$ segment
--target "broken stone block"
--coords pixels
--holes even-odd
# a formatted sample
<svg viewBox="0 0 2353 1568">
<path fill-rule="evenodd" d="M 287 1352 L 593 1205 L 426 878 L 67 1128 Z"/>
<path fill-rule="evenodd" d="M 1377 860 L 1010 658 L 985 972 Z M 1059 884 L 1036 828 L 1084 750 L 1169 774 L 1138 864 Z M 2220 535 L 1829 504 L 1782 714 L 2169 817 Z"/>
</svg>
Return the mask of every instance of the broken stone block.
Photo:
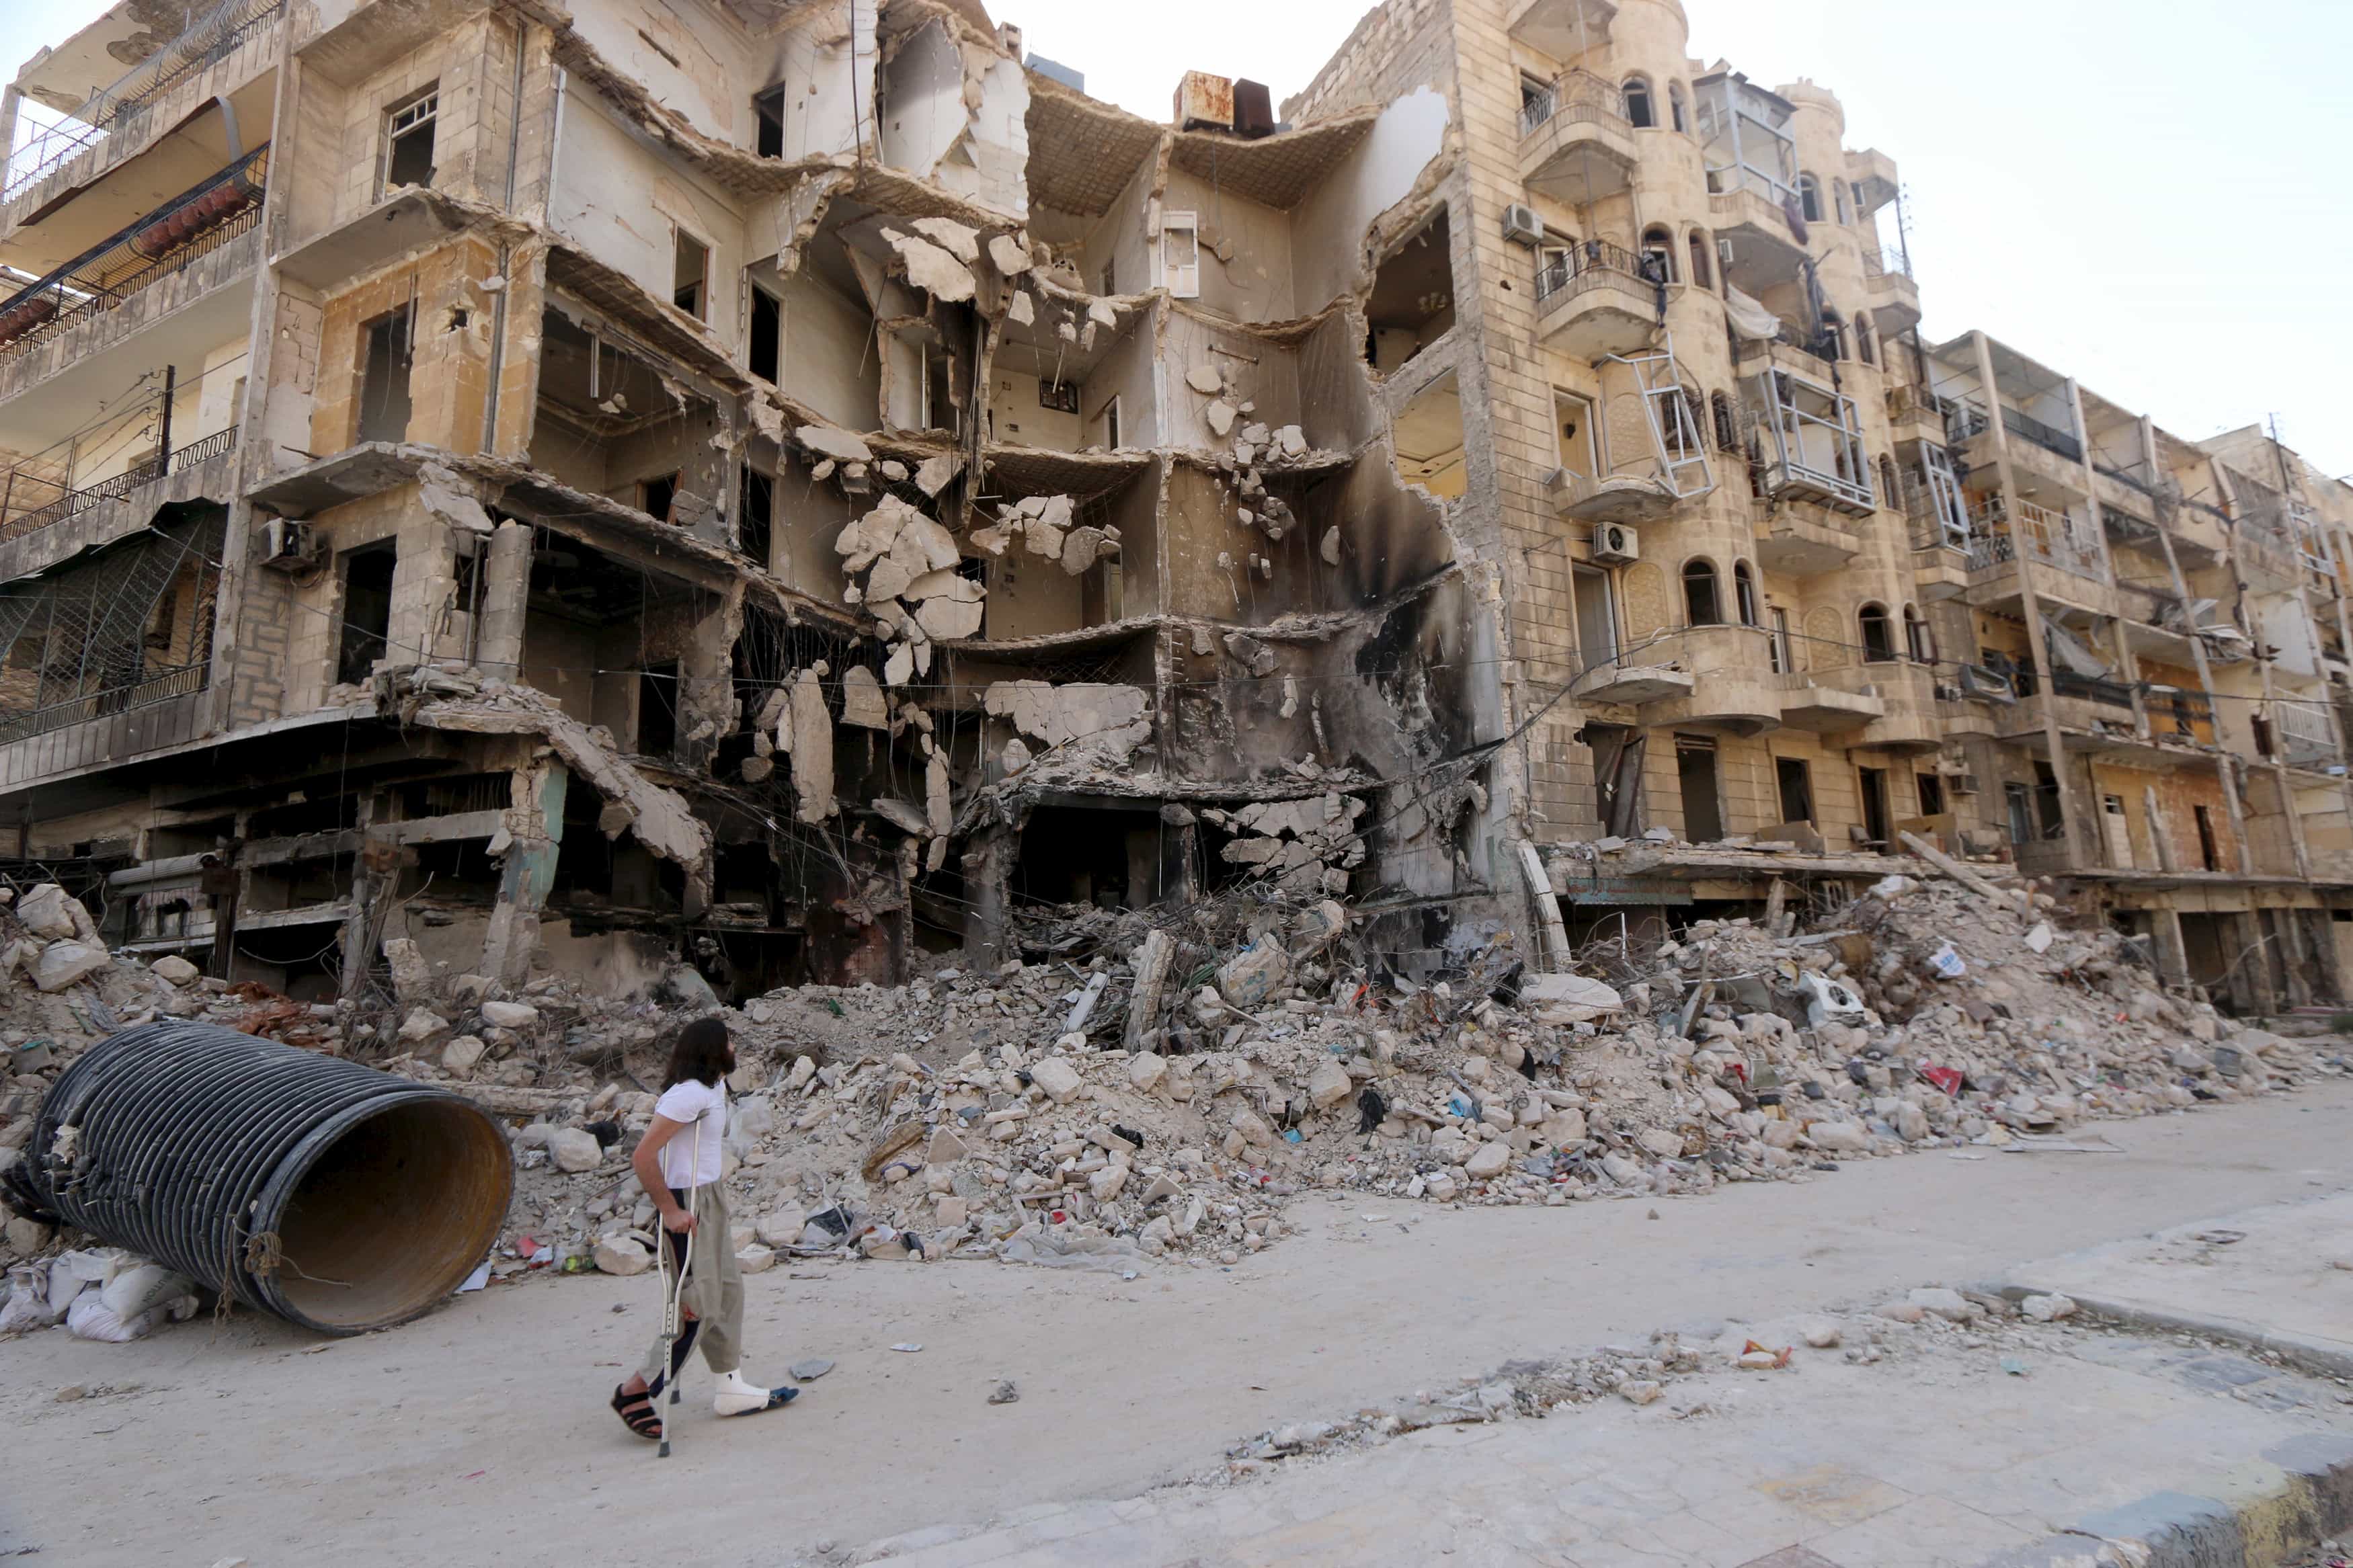
<svg viewBox="0 0 2353 1568">
<path fill-rule="evenodd" d="M 433 986 L 432 972 L 415 942 L 407 938 L 389 937 L 383 942 L 382 950 L 390 970 L 396 1000 L 403 1007 L 419 1006 L 430 998 Z"/>
<path fill-rule="evenodd" d="M 913 226 L 920 233 L 960 261 L 969 265 L 977 263 L 981 252 L 977 231 L 968 226 L 945 217 L 929 216 L 914 219 Z"/>
<path fill-rule="evenodd" d="M 962 471 L 962 458 L 949 455 L 936 455 L 924 460 L 914 471 L 914 483 L 926 496 L 935 496 Z"/>
<path fill-rule="evenodd" d="M 403 1042 L 419 1044 L 438 1037 L 448 1030 L 448 1022 L 428 1009 L 416 1008 L 408 1014 L 400 1027 L 398 1037 Z"/>
<path fill-rule="evenodd" d="M 990 260 L 999 273 L 1008 278 L 1016 277 L 1029 270 L 1032 264 L 1027 249 L 1012 235 L 997 235 L 990 237 L 987 245 Z"/>
<path fill-rule="evenodd" d="M 984 623 L 984 605 L 976 602 L 962 602 L 947 597 L 935 597 L 923 602 L 916 613 L 916 623 L 930 638 L 939 641 L 955 641 L 977 636 Z"/>
<path fill-rule="evenodd" d="M 1223 391 L 1223 377 L 1214 366 L 1198 365 L 1187 371 L 1187 383 L 1194 391 L 1207 396 L 1216 396 Z"/>
<path fill-rule="evenodd" d="M 1027 292 L 1018 290 L 1012 293 L 1008 307 L 1008 320 L 1016 324 L 1033 325 L 1036 319 L 1035 306 L 1032 297 Z"/>
<path fill-rule="evenodd" d="M 1274 442 L 1283 455 L 1293 458 L 1304 455 L 1308 447 L 1302 427 L 1296 425 L 1286 425 L 1275 433 Z"/>
<path fill-rule="evenodd" d="M 925 290 L 939 300 L 948 302 L 970 301 L 976 294 L 976 285 L 971 270 L 948 251 L 919 236 L 900 234 L 886 228 L 881 234 L 898 254 L 911 286 Z"/>
<path fill-rule="evenodd" d="M 1080 1075 L 1071 1063 L 1060 1058 L 1046 1057 L 1029 1067 L 1030 1081 L 1057 1104 L 1066 1103 L 1077 1096 L 1082 1086 Z"/>
<path fill-rule="evenodd" d="M 178 955 L 168 955 L 156 961 L 151 967 L 152 973 L 174 986 L 183 987 L 195 984 L 202 975 L 202 972 L 195 964 Z"/>
<path fill-rule="evenodd" d="M 591 1250 L 594 1262 L 600 1272 L 620 1276 L 631 1276 L 643 1273 L 653 1265 L 652 1254 L 632 1237 L 619 1236 L 600 1238 Z"/>
<path fill-rule="evenodd" d="M 1128 1075 L 1131 1085 L 1141 1092 L 1151 1093 L 1157 1089 L 1167 1075 L 1167 1064 L 1164 1058 L 1153 1052 L 1140 1052 L 1130 1058 Z"/>
<path fill-rule="evenodd" d="M 1338 565 L 1341 558 L 1341 531 L 1335 525 L 1327 529 L 1321 542 L 1320 552 L 1322 558 L 1327 564 Z"/>
<path fill-rule="evenodd" d="M 1205 410 L 1205 417 L 1214 436 L 1222 440 L 1229 434 L 1237 417 L 1237 411 L 1231 404 L 1221 398 L 1209 404 Z"/>
<path fill-rule="evenodd" d="M 865 463 L 872 460 L 871 450 L 860 437 L 852 432 L 831 426 L 811 425 L 797 427 L 794 433 L 797 441 L 807 449 L 822 457 L 839 461 Z"/>
<path fill-rule="evenodd" d="M 1253 675 L 1262 678 L 1272 673 L 1279 662 L 1277 657 L 1265 644 L 1245 633 L 1232 631 L 1222 639 L 1229 654 L 1250 669 Z"/>
<path fill-rule="evenodd" d="M 579 1128 L 559 1128 L 548 1135 L 547 1146 L 551 1161 L 561 1171 L 575 1173 L 595 1170 L 603 1161 L 603 1149 L 596 1135 Z"/>
<path fill-rule="evenodd" d="M 26 893 L 16 908 L 18 917 L 33 935 L 45 941 L 59 941 L 75 937 L 79 932 L 67 908 L 75 901 L 56 883 L 43 883 Z"/>
<path fill-rule="evenodd" d="M 442 1064 L 445 1069 L 460 1078 L 470 1075 L 486 1054 L 487 1046 L 480 1037 L 469 1035 L 455 1037 L 443 1048 Z"/>
<path fill-rule="evenodd" d="M 950 1194 L 941 1195 L 934 1199 L 934 1222 L 943 1228 L 960 1229 L 968 1223 L 968 1203 L 965 1198 Z"/>
<path fill-rule="evenodd" d="M 1279 1142 L 1271 1126 L 1255 1112 L 1245 1109 L 1236 1111 L 1231 1120 L 1231 1127 L 1246 1144 L 1261 1147 L 1270 1147 Z"/>
<path fill-rule="evenodd" d="M 1345 1068 L 1336 1060 L 1327 1059 L 1317 1067 L 1308 1082 L 1307 1091 L 1310 1101 L 1319 1110 L 1327 1110 L 1350 1098 L 1355 1091 L 1353 1081 Z"/>
<path fill-rule="evenodd" d="M 37 988 L 43 993 L 54 993 L 86 978 L 107 966 L 111 960 L 104 947 L 74 941 L 58 941 L 45 948 L 34 964 L 33 978 Z"/>
<path fill-rule="evenodd" d="M 485 1001 L 479 1006 L 483 1022 L 495 1027 L 519 1031 L 534 1026 L 540 1018 L 537 1009 L 526 1004 L 506 1001 Z"/>
</svg>

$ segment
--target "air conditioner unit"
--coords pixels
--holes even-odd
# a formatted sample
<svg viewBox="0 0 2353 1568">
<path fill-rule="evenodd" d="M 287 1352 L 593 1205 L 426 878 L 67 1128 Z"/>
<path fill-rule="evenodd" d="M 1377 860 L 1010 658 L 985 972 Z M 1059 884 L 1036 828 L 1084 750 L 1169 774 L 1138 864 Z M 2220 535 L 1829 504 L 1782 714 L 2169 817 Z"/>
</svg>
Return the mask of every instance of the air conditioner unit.
<svg viewBox="0 0 2353 1568">
<path fill-rule="evenodd" d="M 318 541 L 304 521 L 273 517 L 265 522 L 265 552 L 262 564 L 277 570 L 290 572 L 302 570 L 315 563 L 318 557 Z"/>
<path fill-rule="evenodd" d="M 1504 221 L 1504 237 L 1509 241 L 1533 247 L 1541 243 L 1544 236 L 1544 226 L 1540 216 L 1530 205 L 1513 204 L 1506 206 Z"/>
<path fill-rule="evenodd" d="M 1716 243 L 1719 265 L 1727 268 L 1736 265 L 1736 257 L 1734 246 L 1730 240 L 1719 238 Z"/>
<path fill-rule="evenodd" d="M 1950 776 L 1947 787 L 1951 793 L 1958 795 L 1975 795 L 1980 792 L 1979 777 L 1971 772 Z"/>
<path fill-rule="evenodd" d="M 2015 701 L 2015 690 L 2009 678 L 1978 665 L 1965 665 L 1960 668 L 1961 685 L 1967 694 L 1973 697 L 1985 697 L 2004 701 Z"/>
<path fill-rule="evenodd" d="M 1605 523 L 1597 527 L 1592 541 L 1592 558 L 1597 563 L 1611 564 L 1636 562 L 1640 557 L 1639 531 L 1632 526 L 1620 523 Z"/>
</svg>

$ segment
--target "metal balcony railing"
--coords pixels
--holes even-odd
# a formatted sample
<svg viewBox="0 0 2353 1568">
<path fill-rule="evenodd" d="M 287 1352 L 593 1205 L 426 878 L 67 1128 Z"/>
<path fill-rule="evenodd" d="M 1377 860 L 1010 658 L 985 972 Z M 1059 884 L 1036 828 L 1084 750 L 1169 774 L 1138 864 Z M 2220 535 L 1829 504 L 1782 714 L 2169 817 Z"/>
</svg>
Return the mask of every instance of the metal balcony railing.
<svg viewBox="0 0 2353 1568">
<path fill-rule="evenodd" d="M 2072 461 L 2082 462 L 2083 449 L 2080 440 L 2073 434 L 2044 423 L 2005 405 L 2001 409 L 2002 423 L 2006 431 Z"/>
<path fill-rule="evenodd" d="M 1990 419 L 1986 408 L 1969 398 L 1942 398 L 1947 447 L 1957 448 L 1990 427 Z"/>
<path fill-rule="evenodd" d="M 111 135 L 136 134 L 143 126 L 148 109 L 182 82 L 223 58 L 257 34 L 275 25 L 283 13 L 285 0 L 227 0 L 192 23 L 169 45 L 72 110 L 62 121 L 36 132 L 12 153 L 0 184 L 0 202 L 9 201 L 73 157 Z"/>
<path fill-rule="evenodd" d="M 5 501 L 0 503 L 0 542 L 19 538 L 69 519 L 110 500 L 124 498 L 172 472 L 236 449 L 238 428 L 233 425 L 170 453 L 152 458 L 84 489 L 64 490 L 55 499 L 39 507 L 9 518 Z M 12 494 L 16 479 L 12 473 L 6 483 Z"/>
<path fill-rule="evenodd" d="M 1524 138 L 1556 119 L 1566 121 L 1609 121 L 1629 130 L 1620 89 L 1588 71 L 1571 68 L 1539 92 L 1525 95 L 1520 118 L 1520 132 Z"/>
<path fill-rule="evenodd" d="M 1862 274 L 1867 279 L 1886 277 L 1899 277 L 1910 280 L 1913 275 L 1908 257 L 1900 252 L 1891 255 L 1874 250 L 1867 250 L 1862 253 Z"/>
<path fill-rule="evenodd" d="M 2339 760 L 2339 749 L 2330 715 L 2325 704 L 2282 700 L 2272 702 L 2271 709 L 2285 760 L 2293 766 L 2322 766 Z"/>
<path fill-rule="evenodd" d="M 2176 690 L 2169 692 L 2147 691 L 2144 703 L 2153 734 L 2165 738 L 2212 742 L 2214 712 L 2211 698 L 2205 694 Z"/>
<path fill-rule="evenodd" d="M 259 220 L 270 152 L 266 143 L 4 301 L 0 300 L 0 361 L 119 307 L 128 299 L 252 229 Z"/>
<path fill-rule="evenodd" d="M 1564 292 L 1575 293 L 1588 286 L 1614 277 L 1616 280 L 1650 289 L 1664 279 L 1651 259 L 1608 242 L 1584 239 L 1568 247 L 1551 251 L 1536 275 L 1536 300 L 1541 304 Z"/>
<path fill-rule="evenodd" d="M 0 743 L 9 742 L 204 690 L 207 685 L 209 665 L 196 662 L 143 675 L 142 679 L 108 688 L 19 715 L 0 716 Z"/>
</svg>

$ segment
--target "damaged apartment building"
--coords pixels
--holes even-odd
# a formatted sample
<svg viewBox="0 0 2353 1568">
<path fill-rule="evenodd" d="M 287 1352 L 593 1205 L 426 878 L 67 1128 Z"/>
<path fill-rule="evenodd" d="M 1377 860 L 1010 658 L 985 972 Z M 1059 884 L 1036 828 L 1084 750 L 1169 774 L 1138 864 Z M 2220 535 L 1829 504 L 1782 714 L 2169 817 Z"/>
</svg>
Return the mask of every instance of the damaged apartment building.
<svg viewBox="0 0 2353 1568">
<path fill-rule="evenodd" d="M 1424 87 L 1285 126 L 1252 83 L 1186 76 L 1165 121 L 1099 103 L 971 0 L 595 0 L 569 11 L 524 0 L 138 0 L 32 58 L 6 91 L 0 217 L 0 813 L 17 860 L 63 872 L 119 942 L 317 998 L 355 992 L 399 937 L 428 962 L 512 984 L 553 969 L 618 994 L 678 983 L 682 961 L 726 996 L 788 982 L 899 979 L 922 952 L 1015 953 L 1026 910 L 1170 904 L 1249 882 L 1302 899 L 1387 897 L 1408 950 L 1423 945 L 1420 910 L 1453 894 L 1493 805 L 1453 760 L 1493 736 L 1492 647 L 1441 500 L 1400 471 L 1390 403 L 1366 345 L 1405 354 L 1447 324 L 1446 98 Z"/>
<path fill-rule="evenodd" d="M 387 939 L 509 984 L 551 969 L 621 994 L 699 973 L 724 996 L 787 981 L 894 980 L 925 952 L 1012 957 L 1035 910 L 1170 907 L 1232 887 L 1351 901 L 1399 972 L 1421 974 L 1554 891 L 1575 944 L 1727 911 L 1778 918 L 1915 865 L 1905 840 L 2018 866 L 2144 938 L 2153 965 L 2259 1012 L 2343 994 L 2353 886 L 2343 734 L 2353 498 L 2259 429 L 2189 443 L 1982 333 L 1925 340 L 1892 160 L 1846 147 L 1837 99 L 1696 59 L 1676 0 L 1386 0 L 1298 97 L 1174 68 L 1165 120 L 1103 104 L 975 0 L 138 0 L 29 61 L 0 106 L 0 822 L 14 858 L 67 876 L 121 942 L 322 998 L 364 986 Z"/>
<path fill-rule="evenodd" d="M 1496 602 L 1498 745 L 1482 779 L 1511 831 L 1535 842 L 1575 944 L 1670 929 L 1695 916 L 1829 910 L 1886 872 L 1919 868 L 1907 842 L 2048 878 L 2081 916 L 2129 931 L 2155 970 L 2257 1013 L 2346 997 L 2353 964 L 2353 867 L 2345 747 L 2353 496 L 2260 429 L 2190 443 L 1982 332 L 1925 338 L 1897 168 L 1883 152 L 1849 148 L 1837 97 L 1808 80 L 1769 89 L 1692 52 L 1690 21 L 1678 0 L 1387 0 L 1285 111 L 1300 121 L 1434 86 L 1453 108 L 1452 158 L 1440 184 L 1452 237 L 1452 328 L 1426 351 L 1384 339 L 1376 285 L 1371 363 L 1391 390 L 1401 471 L 1444 499 L 1463 561 Z M 1511 868 L 1468 858 L 1509 909 Z M 1991 239 L 1988 265 L 2031 265 Z"/>
</svg>

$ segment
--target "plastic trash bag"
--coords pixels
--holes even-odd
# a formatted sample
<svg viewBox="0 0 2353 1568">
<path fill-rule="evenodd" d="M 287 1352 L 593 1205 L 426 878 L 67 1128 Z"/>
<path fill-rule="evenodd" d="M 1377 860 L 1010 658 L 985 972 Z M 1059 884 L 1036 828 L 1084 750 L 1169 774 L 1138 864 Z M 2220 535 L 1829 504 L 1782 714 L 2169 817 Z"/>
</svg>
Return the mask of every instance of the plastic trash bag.
<svg viewBox="0 0 2353 1568">
<path fill-rule="evenodd" d="M 1942 943 L 1930 959 L 1930 967 L 1939 979 L 1956 980 L 1966 975 L 1968 971 L 1966 963 L 1948 942 Z"/>
<path fill-rule="evenodd" d="M 125 1321 L 106 1306 L 102 1291 L 85 1290 L 76 1297 L 67 1314 L 67 1330 L 78 1338 L 104 1342 L 127 1342 L 144 1336 L 167 1319 L 167 1306 L 157 1306 Z"/>
</svg>

